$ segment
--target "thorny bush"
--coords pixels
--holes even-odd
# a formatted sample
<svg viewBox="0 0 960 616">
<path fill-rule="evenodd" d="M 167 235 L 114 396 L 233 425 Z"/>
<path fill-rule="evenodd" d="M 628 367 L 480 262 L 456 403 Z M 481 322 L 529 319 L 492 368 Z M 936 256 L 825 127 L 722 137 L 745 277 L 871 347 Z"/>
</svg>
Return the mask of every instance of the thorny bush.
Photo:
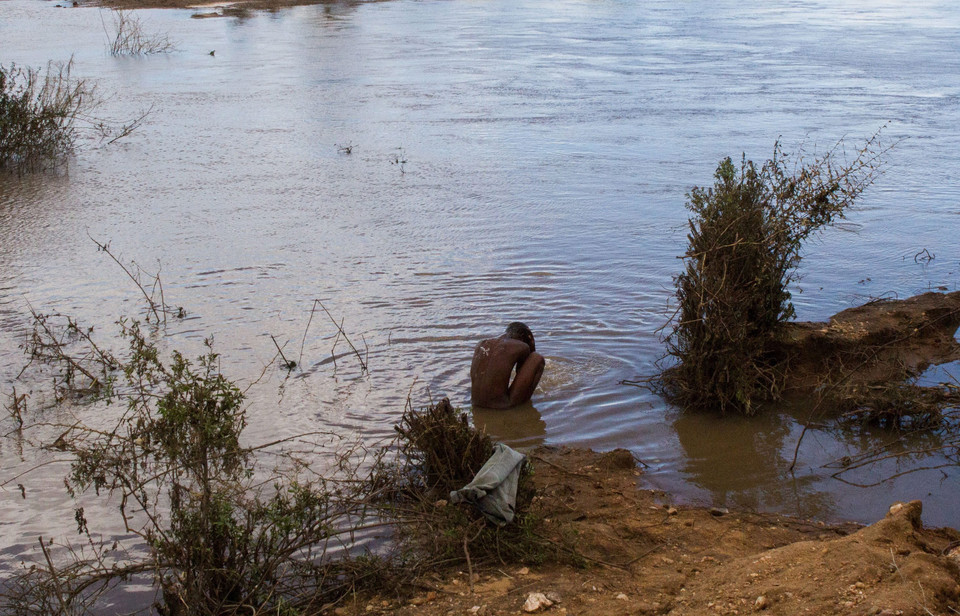
<svg viewBox="0 0 960 616">
<path fill-rule="evenodd" d="M 467 565 L 516 562 L 537 563 L 544 559 L 546 544 L 534 533 L 540 520 L 531 507 L 535 494 L 531 464 L 524 464 L 519 480 L 514 522 L 502 528 L 488 523 L 475 507 L 466 503 L 455 507 L 446 503 L 450 492 L 461 488 L 471 481 L 493 452 L 493 443 L 489 436 L 471 424 L 466 414 L 454 408 L 446 397 L 438 403 L 417 411 L 409 403 L 397 427 L 399 456 L 397 467 L 380 469 L 380 475 L 393 477 L 379 482 L 393 486 L 398 542 L 410 569 L 420 571 L 441 565 L 450 565 L 466 561 Z"/>
<path fill-rule="evenodd" d="M 843 161 L 842 141 L 825 154 L 807 163 L 801 154 L 794 160 L 776 142 L 773 157 L 759 167 L 744 158 L 738 168 L 729 157 L 719 163 L 712 188 L 695 187 L 688 195 L 689 222 L 688 247 L 684 255 L 685 269 L 675 280 L 678 309 L 665 342 L 673 364 L 661 374 L 660 385 L 668 397 L 684 408 L 753 414 L 759 402 L 777 397 L 782 381 L 782 368 L 772 361 L 768 349 L 784 324 L 794 316 L 790 287 L 795 282 L 805 240 L 842 218 L 857 198 L 877 177 L 883 152 L 877 132 L 860 148 L 852 162 Z"/>
</svg>

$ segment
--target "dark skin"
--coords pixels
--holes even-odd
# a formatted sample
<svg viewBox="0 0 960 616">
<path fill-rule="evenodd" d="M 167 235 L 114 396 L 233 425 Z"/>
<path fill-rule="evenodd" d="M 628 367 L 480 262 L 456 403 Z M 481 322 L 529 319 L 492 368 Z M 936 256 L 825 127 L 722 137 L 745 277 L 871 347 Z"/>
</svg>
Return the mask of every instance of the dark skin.
<svg viewBox="0 0 960 616">
<path fill-rule="evenodd" d="M 529 401 L 542 375 L 545 363 L 544 357 L 535 351 L 535 341 L 531 333 L 527 340 L 516 339 L 505 334 L 497 338 L 488 339 L 480 342 L 474 353 L 470 374 L 472 384 L 471 397 L 473 405 L 493 409 L 507 409 L 523 404 Z M 511 384 L 510 379 L 516 368 L 516 376 Z"/>
</svg>

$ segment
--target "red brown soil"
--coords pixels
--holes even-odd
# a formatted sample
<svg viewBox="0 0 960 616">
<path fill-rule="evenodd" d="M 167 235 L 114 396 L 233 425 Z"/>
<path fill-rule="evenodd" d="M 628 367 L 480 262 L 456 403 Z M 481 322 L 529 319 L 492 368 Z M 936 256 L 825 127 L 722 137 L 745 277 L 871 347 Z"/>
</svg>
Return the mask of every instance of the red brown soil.
<svg viewBox="0 0 960 616">
<path fill-rule="evenodd" d="M 477 567 L 472 585 L 465 568 L 435 572 L 418 583 L 419 592 L 408 599 L 368 598 L 335 608 L 338 615 L 379 613 L 434 616 L 524 614 L 524 602 L 531 593 L 543 593 L 553 604 L 537 611 L 557 614 L 610 616 L 659 614 L 672 616 L 761 613 L 788 616 L 800 614 L 871 616 L 960 616 L 960 531 L 923 528 L 921 502 L 892 503 L 889 515 L 866 528 L 855 524 L 829 525 L 782 516 L 669 505 L 665 493 L 640 488 L 642 477 L 628 451 L 618 450 L 605 454 L 566 448 L 541 448 L 533 452 L 536 490 L 535 511 L 543 520 L 541 534 L 573 555 L 530 568 L 504 565 Z M 904 300 L 875 302 L 838 313 L 826 323 L 791 323 L 777 349 L 789 366 L 790 386 L 798 390 L 828 383 L 839 388 L 902 380 L 931 365 L 960 359 L 960 346 L 954 337 L 960 322 L 960 292 L 947 294 L 929 293 Z"/>
<path fill-rule="evenodd" d="M 663 493 L 638 487 L 642 479 L 629 452 L 620 449 L 606 454 L 567 448 L 540 448 L 532 453 L 538 496 L 533 506 L 543 519 L 542 535 L 570 546 L 581 556 L 579 565 L 556 562 L 525 568 L 495 564 L 475 568 L 472 588 L 464 567 L 433 573 L 418 582 L 416 594 L 406 598 L 357 598 L 332 610 L 336 614 L 395 614 L 399 616 L 495 615 L 521 614 L 528 594 L 540 592 L 555 603 L 538 611 L 553 615 L 608 615 L 825 614 L 908 616 L 958 614 L 960 594 L 960 531 L 922 527 L 920 501 L 894 506 L 885 518 L 866 528 L 854 524 L 828 525 L 776 515 L 722 511 L 665 504 Z"/>
<path fill-rule="evenodd" d="M 927 293 L 902 300 L 877 301 L 845 310 L 835 315 L 827 322 L 803 322 L 787 324 L 785 335 L 777 342 L 778 351 L 790 366 L 790 385 L 800 389 L 821 384 L 826 380 L 851 386 L 897 381 L 918 374 L 930 365 L 960 360 L 960 346 L 954 337 L 960 324 L 960 291 L 951 293 Z"/>
</svg>

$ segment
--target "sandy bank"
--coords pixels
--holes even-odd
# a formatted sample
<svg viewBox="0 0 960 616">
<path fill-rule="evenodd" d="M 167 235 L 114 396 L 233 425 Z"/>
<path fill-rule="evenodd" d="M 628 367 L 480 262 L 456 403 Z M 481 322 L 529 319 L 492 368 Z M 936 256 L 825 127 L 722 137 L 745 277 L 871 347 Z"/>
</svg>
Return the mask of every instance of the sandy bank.
<svg viewBox="0 0 960 616">
<path fill-rule="evenodd" d="M 566 448 L 541 448 L 532 453 L 539 496 L 535 506 L 544 519 L 544 536 L 581 554 L 580 564 L 515 566 L 485 565 L 476 567 L 472 589 L 464 569 L 437 571 L 420 580 L 413 597 L 354 597 L 353 603 L 332 608 L 338 614 L 458 615 L 520 614 L 530 593 L 543 593 L 553 604 L 538 611 L 550 614 L 630 615 L 639 614 L 808 614 L 895 615 L 954 614 L 960 597 L 960 531 L 923 528 L 920 502 L 896 505 L 885 518 L 866 528 L 854 524 L 828 525 L 783 516 L 670 505 L 664 493 L 642 489 L 642 476 L 628 452 L 621 450 L 605 454 Z"/>
</svg>

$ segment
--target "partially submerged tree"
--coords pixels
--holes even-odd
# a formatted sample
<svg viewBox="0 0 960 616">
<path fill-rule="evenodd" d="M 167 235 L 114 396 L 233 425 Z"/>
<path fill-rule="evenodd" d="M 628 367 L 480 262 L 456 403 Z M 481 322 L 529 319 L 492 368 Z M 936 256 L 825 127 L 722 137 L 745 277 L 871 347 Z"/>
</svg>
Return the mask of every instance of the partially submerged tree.
<svg viewBox="0 0 960 616">
<path fill-rule="evenodd" d="M 53 547 L 49 539 L 40 539 L 41 566 L 25 564 L 19 572 L 0 582 L 0 612 L 11 615 L 100 613 L 114 588 L 131 577 L 154 584 L 158 612 L 170 615 L 216 615 L 260 613 L 315 613 L 389 570 L 368 553 L 357 556 L 348 549 L 354 534 L 375 521 L 374 495 L 366 482 L 357 480 L 362 459 L 354 450 L 339 450 L 337 436 L 317 431 L 250 447 L 240 441 L 247 420 L 243 392 L 220 372 L 218 355 L 211 350 L 192 362 L 174 350 L 168 359 L 136 322 L 120 322 L 127 349 L 117 355 L 94 343 L 89 331 L 68 318 L 35 315 L 35 330 L 26 348 L 39 369 L 54 368 L 55 401 L 84 400 L 109 405 L 66 423 L 41 418 L 25 426 L 20 408 L 18 436 L 36 431 L 40 446 L 65 454 L 72 464 L 65 485 L 71 494 L 90 493 L 114 497 L 122 526 L 133 541 L 98 538 L 81 507 L 76 508 L 77 527 L 87 545 L 64 544 Z M 333 467 L 328 475 L 308 465 L 323 458 Z"/>
<path fill-rule="evenodd" d="M 174 44 L 166 34 L 147 32 L 140 18 L 129 10 L 117 9 L 112 12 L 112 28 L 108 28 L 106 21 L 101 17 L 104 31 L 108 38 L 108 44 L 111 55 L 118 56 L 138 56 L 170 52 L 174 50 Z"/>
<path fill-rule="evenodd" d="M 738 168 L 729 157 L 719 163 L 713 188 L 695 187 L 688 195 L 688 207 L 691 212 L 684 272 L 676 277 L 677 312 L 666 340 L 668 356 L 676 361 L 660 375 L 660 384 L 666 395 L 683 408 L 754 414 L 759 401 L 776 397 L 782 384 L 782 371 L 769 352 L 770 343 L 780 332 L 783 324 L 795 315 L 789 287 L 796 279 L 804 241 L 843 217 L 858 196 L 876 179 L 884 150 L 877 133 L 867 140 L 850 163 L 844 159 L 842 141 L 825 154 L 810 161 L 786 154 L 777 141 L 772 158 L 759 167 L 743 157 Z"/>
<path fill-rule="evenodd" d="M 20 169 L 37 168 L 61 159 L 72 151 L 75 143 L 75 122 L 82 110 L 86 98 L 92 94 L 91 88 L 84 81 L 71 79 L 72 63 L 60 64 L 50 63 L 42 76 L 39 70 L 12 65 L 8 67 L 0 66 L 0 168 L 9 167 Z"/>
<path fill-rule="evenodd" d="M 20 172 L 42 170 L 59 166 L 73 153 L 82 130 L 90 131 L 102 142 L 111 143 L 129 134 L 143 122 L 149 111 L 128 122 L 118 122 L 95 116 L 94 111 L 102 101 L 98 94 L 96 85 L 84 79 L 77 79 L 72 76 L 73 60 L 63 63 L 49 62 L 44 72 L 38 69 L 13 65 L 0 66 L 0 170 L 8 169 Z"/>
</svg>

